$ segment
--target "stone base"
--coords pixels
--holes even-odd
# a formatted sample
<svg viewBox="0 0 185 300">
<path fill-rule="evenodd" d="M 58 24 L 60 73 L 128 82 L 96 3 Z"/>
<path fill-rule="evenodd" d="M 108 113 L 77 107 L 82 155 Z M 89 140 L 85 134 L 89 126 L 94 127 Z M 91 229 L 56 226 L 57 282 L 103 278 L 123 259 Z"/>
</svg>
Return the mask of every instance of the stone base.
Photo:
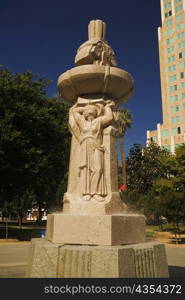
<svg viewBox="0 0 185 300">
<path fill-rule="evenodd" d="M 63 205 L 63 213 L 66 214 L 75 214 L 82 215 L 84 211 L 86 215 L 93 215 L 104 215 L 111 214 L 109 215 L 119 214 L 123 214 L 127 213 L 128 209 L 126 204 L 121 200 L 119 192 L 111 192 L 106 198 L 105 196 L 105 201 L 101 202 L 98 202 L 92 199 L 91 201 L 86 201 L 82 200 L 82 195 L 77 197 L 77 195 L 69 194 L 71 193 L 66 193 L 64 194 Z"/>
<path fill-rule="evenodd" d="M 166 256 L 164 244 L 156 242 L 151 242 L 127 246 L 98 246 L 60 245 L 54 244 L 44 239 L 33 239 L 30 252 L 29 265 L 26 277 L 33 278 L 169 278 Z"/>
<path fill-rule="evenodd" d="M 144 232 L 145 220 L 144 216 L 140 215 L 131 215 L 127 214 L 113 215 L 76 215 L 57 213 L 47 215 L 47 224 L 46 239 L 54 243 L 60 244 L 91 245 L 124 245 L 140 243 L 144 242 L 145 236 Z"/>
</svg>

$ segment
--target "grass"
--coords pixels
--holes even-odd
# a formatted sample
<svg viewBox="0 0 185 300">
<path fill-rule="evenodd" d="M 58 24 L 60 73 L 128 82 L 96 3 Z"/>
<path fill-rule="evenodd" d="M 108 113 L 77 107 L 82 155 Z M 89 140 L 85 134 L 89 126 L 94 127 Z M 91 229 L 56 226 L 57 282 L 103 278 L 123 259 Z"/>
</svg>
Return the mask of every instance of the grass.
<svg viewBox="0 0 185 300">
<path fill-rule="evenodd" d="M 155 237 L 155 232 L 153 231 L 146 231 L 145 233 L 145 237 L 150 238 L 151 238 Z"/>
<path fill-rule="evenodd" d="M 46 228 L 43 226 L 39 226 L 35 223 L 25 224 L 23 224 L 23 228 L 20 229 L 18 225 L 14 223 L 8 226 L 8 238 L 13 239 L 17 239 L 21 241 L 29 241 L 33 238 L 40 238 L 43 233 L 43 230 Z M 145 236 L 148 238 L 154 238 L 155 234 L 156 231 L 160 231 L 159 226 L 153 225 L 147 225 L 145 228 Z M 5 224 L 0 223 L 0 239 L 5 239 L 6 235 L 6 229 Z M 172 232 L 173 228 L 172 224 L 163 224 L 163 231 L 167 231 Z M 180 230 L 183 231 L 185 230 L 185 225 L 180 225 Z"/>
<path fill-rule="evenodd" d="M 169 231 L 169 232 L 174 230 L 174 228 L 172 224 L 168 223 L 162 225 L 163 231 Z M 159 227 L 160 226 L 154 225 L 146 225 L 145 229 L 153 231 L 161 231 Z M 180 231 L 184 231 L 185 229 L 185 225 L 180 225 L 179 227 Z"/>
</svg>

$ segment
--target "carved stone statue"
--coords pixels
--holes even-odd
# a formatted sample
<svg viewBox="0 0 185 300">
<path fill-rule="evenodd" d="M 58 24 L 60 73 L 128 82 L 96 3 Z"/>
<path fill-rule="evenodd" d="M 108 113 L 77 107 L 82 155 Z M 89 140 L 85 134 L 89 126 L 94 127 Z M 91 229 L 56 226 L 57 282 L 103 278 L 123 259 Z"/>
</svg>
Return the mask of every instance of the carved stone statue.
<svg viewBox="0 0 185 300">
<path fill-rule="evenodd" d="M 118 105 L 125 102 L 133 93 L 133 80 L 129 73 L 117 67 L 114 52 L 105 40 L 105 23 L 100 20 L 92 20 L 89 25 L 89 40 L 79 48 L 75 60 L 77 66 L 63 73 L 58 79 L 58 87 L 61 97 L 71 105 L 69 113 L 69 125 L 72 136 L 67 190 L 63 199 L 63 205 L 60 210 L 47 216 L 47 222 L 46 241 L 37 239 L 32 241 L 31 256 L 32 263 L 29 262 L 29 274 L 35 277 L 80 278 L 121 278 L 168 277 L 167 265 L 165 259 L 165 254 L 161 244 L 151 243 L 136 245 L 145 242 L 144 230 L 145 220 L 144 216 L 129 213 L 127 206 L 121 198 L 118 187 L 117 168 L 117 137 L 124 132 L 124 119 L 121 119 Z"/>
<path fill-rule="evenodd" d="M 118 187 L 117 172 L 117 159 L 116 140 L 118 133 L 122 130 L 120 120 L 118 105 L 124 102 L 132 95 L 133 89 L 133 80 L 129 73 L 121 69 L 116 67 L 116 63 L 115 54 L 113 50 L 105 39 L 106 24 L 100 20 L 93 20 L 89 23 L 88 30 L 88 40 L 79 47 L 75 59 L 76 66 L 62 74 L 58 79 L 58 87 L 61 97 L 70 103 L 72 106 L 69 113 L 69 127 L 72 134 L 70 159 L 68 183 L 68 187 L 63 200 L 63 212 L 74 214 L 86 213 L 95 214 L 106 214 L 122 212 L 126 212 L 126 205 L 121 201 Z"/>
<path fill-rule="evenodd" d="M 103 130 L 114 120 L 112 109 L 110 109 L 116 105 L 113 101 L 107 100 L 109 101 L 105 101 L 105 106 L 102 104 L 88 104 L 83 107 L 79 107 L 77 103 L 71 108 L 70 113 L 70 117 L 69 122 L 72 134 L 74 134 L 77 139 L 80 146 L 79 172 L 78 175 L 80 179 L 83 198 L 83 200 L 88 201 L 92 198 L 95 200 L 100 202 L 106 200 L 104 198 L 107 194 L 106 182 L 105 177 L 105 170 L 104 155 L 106 148 L 103 143 Z"/>
</svg>

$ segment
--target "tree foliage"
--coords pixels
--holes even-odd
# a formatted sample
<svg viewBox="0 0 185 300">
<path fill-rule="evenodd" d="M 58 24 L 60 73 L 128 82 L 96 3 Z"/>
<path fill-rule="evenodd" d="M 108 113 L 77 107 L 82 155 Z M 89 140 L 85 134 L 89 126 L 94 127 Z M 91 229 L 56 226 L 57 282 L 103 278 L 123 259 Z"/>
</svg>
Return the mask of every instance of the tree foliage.
<svg viewBox="0 0 185 300">
<path fill-rule="evenodd" d="M 117 135 L 117 136 L 119 139 L 119 147 L 121 163 L 121 168 L 119 168 L 121 172 L 119 172 L 119 185 L 126 184 L 126 167 L 124 149 L 124 137 L 126 132 L 128 128 L 131 128 L 133 119 L 132 120 L 132 115 L 129 110 L 128 110 L 125 108 L 120 108 L 119 111 L 119 131 Z"/>
<path fill-rule="evenodd" d="M 128 185 L 128 189 L 137 191 L 145 194 L 149 191 L 152 186 L 153 182 L 158 178 L 164 177 L 167 172 L 166 167 L 165 169 L 162 163 L 164 159 L 170 155 L 165 149 L 161 149 L 158 145 L 152 144 L 148 147 L 143 147 L 139 144 L 135 144 L 131 149 L 128 157 L 126 163 L 127 171 Z"/>
<path fill-rule="evenodd" d="M 155 144 L 146 147 L 136 144 L 130 151 L 127 161 L 127 177 L 128 179 L 127 190 L 125 194 L 127 202 L 131 209 L 140 211 L 146 215 L 154 215 L 156 219 L 162 216 L 166 217 L 169 221 L 174 223 L 178 227 L 178 223 L 183 221 L 185 216 L 185 145 L 183 145 L 176 150 L 176 155 L 173 155 L 164 149 Z"/>
<path fill-rule="evenodd" d="M 58 189 L 67 171 L 69 155 L 70 135 L 69 135 L 67 122 L 68 118 L 68 107 L 54 98 L 47 98 L 45 90 L 49 82 L 33 74 L 29 71 L 19 74 L 13 74 L 2 67 L 0 70 L 0 163 L 0 176 L 1 180 L 0 185 L 0 201 L 1 206 L 5 201 L 11 202 L 14 198 L 21 199 L 26 195 L 30 194 L 34 195 L 34 200 L 40 207 L 51 207 L 55 202 Z"/>
</svg>

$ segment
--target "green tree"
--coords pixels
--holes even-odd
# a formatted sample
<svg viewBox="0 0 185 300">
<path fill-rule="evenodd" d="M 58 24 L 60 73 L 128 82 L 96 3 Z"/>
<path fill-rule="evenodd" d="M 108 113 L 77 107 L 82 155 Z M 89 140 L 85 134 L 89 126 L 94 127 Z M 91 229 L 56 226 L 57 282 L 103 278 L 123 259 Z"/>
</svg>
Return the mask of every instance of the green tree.
<svg viewBox="0 0 185 300">
<path fill-rule="evenodd" d="M 182 144 L 181 146 L 176 149 L 175 162 L 175 164 L 173 166 L 173 172 L 175 179 L 175 183 L 179 191 L 185 191 L 185 144 Z"/>
<path fill-rule="evenodd" d="M 19 199 L 30 192 L 34 197 L 39 209 L 41 218 L 42 212 L 42 208 L 48 208 L 54 205 L 60 184 L 66 174 L 68 167 L 70 136 L 67 123 L 68 117 L 68 107 L 54 98 L 49 99 L 46 95 L 46 88 L 49 82 L 31 73 L 30 71 L 19 74 L 13 74 L 4 68 L 0 68 L 0 133 L 1 137 L 0 142 L 0 166 L 1 164 L 0 175 L 1 180 L 0 187 L 0 202 L 2 207 L 5 201 L 11 202 L 13 198 L 17 195 L 17 191 L 21 191 L 22 196 L 16 197 Z"/>
<path fill-rule="evenodd" d="M 121 169 L 122 177 L 120 181 L 123 183 L 121 184 L 126 184 L 126 166 L 124 150 L 124 137 L 127 129 L 130 128 L 131 128 L 132 122 L 132 116 L 130 112 L 125 108 L 119 108 L 119 130 L 117 136 L 119 139 L 119 147 L 121 162 Z"/>
<path fill-rule="evenodd" d="M 127 190 L 125 194 L 127 203 L 132 209 L 138 210 L 146 215 L 153 215 L 160 225 L 161 216 L 167 217 L 168 221 L 173 223 L 174 227 L 178 229 L 179 223 L 183 221 L 185 216 L 185 173 L 185 145 L 183 145 L 176 150 L 176 155 L 173 155 L 164 149 L 162 149 L 155 144 L 152 144 L 148 147 L 141 147 L 141 145 L 134 145 L 129 154 L 127 165 L 128 171 L 127 169 L 128 179 Z"/>
<path fill-rule="evenodd" d="M 169 222 L 174 224 L 174 228 L 178 231 L 179 231 L 179 226 L 180 222 L 184 221 L 185 213 L 185 191 L 183 190 L 179 190 L 176 184 L 176 180 L 175 177 L 173 177 L 169 179 L 160 179 L 156 181 L 152 188 L 149 192 L 147 198 L 147 200 L 145 204 L 146 206 L 145 208 L 148 214 L 152 214 L 158 217 L 162 216 L 166 217 Z"/>
<path fill-rule="evenodd" d="M 161 149 L 158 145 L 152 144 L 147 147 L 143 147 L 139 144 L 135 144 L 131 149 L 128 157 L 126 162 L 128 183 L 127 184 L 129 190 L 134 190 L 145 194 L 149 191 L 153 184 L 156 179 L 161 178 L 168 176 L 168 168 L 163 166 L 163 159 L 165 161 L 171 157 L 169 152 L 165 149 Z"/>
<path fill-rule="evenodd" d="M 135 144 L 131 149 L 126 161 L 127 171 L 127 189 L 123 196 L 126 200 L 127 204 L 132 210 L 139 211 L 147 215 L 153 214 L 152 213 L 149 207 L 154 208 L 155 206 L 153 202 L 154 200 L 151 195 L 151 190 L 156 181 L 161 178 L 166 178 L 170 177 L 169 172 L 169 165 L 173 159 L 171 154 L 167 151 L 165 149 L 161 149 L 158 145 L 152 144 L 147 147 L 143 147 L 139 144 Z"/>
</svg>

